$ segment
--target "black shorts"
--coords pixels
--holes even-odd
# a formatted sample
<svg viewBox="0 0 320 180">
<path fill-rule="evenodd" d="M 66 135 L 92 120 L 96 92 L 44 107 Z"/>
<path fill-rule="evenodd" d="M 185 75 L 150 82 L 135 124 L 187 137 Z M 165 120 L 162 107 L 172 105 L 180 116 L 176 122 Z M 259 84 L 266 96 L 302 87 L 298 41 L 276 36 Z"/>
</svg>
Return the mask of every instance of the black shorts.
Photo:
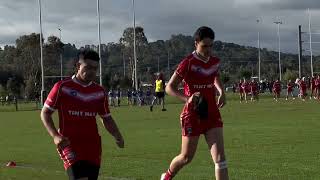
<svg viewBox="0 0 320 180">
<path fill-rule="evenodd" d="M 100 166 L 98 166 L 89 162 L 84 160 L 81 160 L 76 162 L 66 170 L 69 177 L 69 180 L 75 180 L 81 178 L 88 177 L 88 180 L 96 180 L 98 179 Z"/>
<path fill-rule="evenodd" d="M 163 98 L 165 94 L 163 93 L 165 92 L 156 92 L 156 97 L 159 98 Z"/>
</svg>

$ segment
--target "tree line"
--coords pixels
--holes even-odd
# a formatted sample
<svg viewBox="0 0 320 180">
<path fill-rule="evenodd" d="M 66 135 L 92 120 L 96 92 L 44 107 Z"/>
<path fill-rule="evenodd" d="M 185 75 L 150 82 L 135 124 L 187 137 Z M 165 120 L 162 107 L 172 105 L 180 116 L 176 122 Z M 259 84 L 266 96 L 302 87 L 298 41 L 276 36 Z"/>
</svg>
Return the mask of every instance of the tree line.
<svg viewBox="0 0 320 180">
<path fill-rule="evenodd" d="M 40 45 L 40 34 L 32 33 L 32 34 L 20 36 L 16 41 L 15 46 L 6 46 L 0 50 L 0 96 L 13 95 L 19 97 L 25 97 L 29 99 L 35 99 L 40 96 L 41 84 Z M 169 40 L 158 40 L 150 43 L 144 32 L 143 27 L 136 27 L 136 45 L 139 86 L 143 83 L 152 83 L 154 79 L 154 74 L 158 72 L 164 73 L 167 80 L 175 69 L 180 61 L 194 50 L 194 41 L 191 35 L 176 34 L 172 35 Z M 134 83 L 133 32 L 133 28 L 129 27 L 124 30 L 118 42 L 111 42 L 103 45 L 101 49 L 103 85 L 107 88 L 114 88 L 118 87 L 127 88 L 133 87 Z M 236 81 L 240 78 L 249 78 L 253 76 L 258 76 L 258 49 L 254 47 L 250 47 L 216 40 L 213 47 L 214 54 L 221 59 L 221 65 L 220 72 L 221 78 L 224 83 L 231 83 Z M 43 40 L 43 49 L 44 71 L 45 76 L 60 76 L 60 54 L 62 54 L 63 60 L 63 71 L 64 76 L 71 76 L 75 71 L 75 57 L 81 48 L 77 48 L 74 44 L 66 43 L 62 43 L 58 37 L 50 36 Z M 261 54 L 261 75 L 263 79 L 273 80 L 279 77 L 278 62 L 278 52 L 272 51 L 264 48 L 260 50 Z M 298 54 L 281 53 L 283 80 L 291 79 L 298 76 Z M 304 56 L 301 63 L 303 76 L 308 76 L 310 73 L 310 57 Z M 45 87 L 48 92 L 56 81 L 60 80 L 60 78 L 45 78 Z M 320 69 L 320 64 L 314 63 L 314 70 Z M 316 63 L 319 56 L 313 57 Z"/>
</svg>

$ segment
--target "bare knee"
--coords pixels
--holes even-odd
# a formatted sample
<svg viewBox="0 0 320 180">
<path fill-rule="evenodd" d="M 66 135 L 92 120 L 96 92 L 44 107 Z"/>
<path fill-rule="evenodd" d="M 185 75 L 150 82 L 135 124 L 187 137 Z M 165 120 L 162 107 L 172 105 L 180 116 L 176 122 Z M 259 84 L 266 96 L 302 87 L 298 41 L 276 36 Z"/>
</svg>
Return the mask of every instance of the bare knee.
<svg viewBox="0 0 320 180">
<path fill-rule="evenodd" d="M 214 155 L 213 159 L 214 163 L 216 163 L 221 162 L 226 160 L 225 154 L 223 153 L 219 153 L 215 155 Z"/>
<path fill-rule="evenodd" d="M 224 154 L 220 154 L 222 155 L 217 155 L 217 156 L 215 159 L 214 157 L 215 169 L 219 170 L 226 169 L 227 167 L 227 163 L 226 158 Z"/>
</svg>

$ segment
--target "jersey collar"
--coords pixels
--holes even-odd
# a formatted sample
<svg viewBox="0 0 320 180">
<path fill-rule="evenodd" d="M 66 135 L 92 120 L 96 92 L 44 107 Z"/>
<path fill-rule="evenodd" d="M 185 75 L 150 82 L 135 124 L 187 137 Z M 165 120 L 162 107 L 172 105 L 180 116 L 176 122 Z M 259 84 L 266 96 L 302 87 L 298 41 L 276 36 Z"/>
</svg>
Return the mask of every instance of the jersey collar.
<svg viewBox="0 0 320 180">
<path fill-rule="evenodd" d="M 76 75 L 73 75 L 72 78 L 73 82 L 74 82 L 82 86 L 83 87 L 87 87 L 91 85 L 92 83 L 92 81 L 86 85 L 85 85 L 79 81 L 76 77 Z"/>
<path fill-rule="evenodd" d="M 209 62 L 211 57 L 206 61 L 204 60 L 200 57 L 198 55 L 196 52 L 197 51 L 193 51 L 192 53 L 195 58 L 205 63 L 208 63 Z"/>
</svg>

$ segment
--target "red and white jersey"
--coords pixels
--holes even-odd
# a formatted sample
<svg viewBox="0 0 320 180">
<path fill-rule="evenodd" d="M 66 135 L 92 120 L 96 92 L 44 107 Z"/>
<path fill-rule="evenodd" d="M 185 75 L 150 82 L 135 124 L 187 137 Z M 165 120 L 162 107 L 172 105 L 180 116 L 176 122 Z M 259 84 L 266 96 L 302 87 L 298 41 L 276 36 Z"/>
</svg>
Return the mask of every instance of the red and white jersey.
<svg viewBox="0 0 320 180">
<path fill-rule="evenodd" d="M 316 78 L 312 77 L 310 81 L 311 81 L 311 86 L 314 87 L 316 82 Z"/>
<path fill-rule="evenodd" d="M 315 85 L 318 89 L 320 86 L 320 79 L 318 78 L 316 79 L 315 80 Z"/>
<path fill-rule="evenodd" d="M 216 90 L 214 85 L 215 79 L 218 75 L 218 71 L 220 64 L 220 60 L 216 57 L 210 57 L 207 62 L 203 61 L 194 51 L 192 54 L 188 56 L 184 59 L 182 61 L 178 66 L 175 73 L 183 79 L 184 85 L 184 95 L 189 96 L 196 92 L 200 92 L 200 94 L 204 96 L 208 103 L 209 114 L 215 112 L 219 112 L 216 103 Z"/>
<path fill-rule="evenodd" d="M 299 84 L 300 91 L 303 92 L 301 91 L 305 92 L 307 88 L 307 86 L 306 82 L 301 80 L 301 82 L 300 80 L 298 84 Z"/>
<path fill-rule="evenodd" d="M 184 83 L 184 92 L 186 96 L 191 96 L 194 92 L 199 92 L 203 95 L 209 98 L 210 97 L 214 100 L 215 93 L 214 82 L 215 78 L 218 74 L 218 69 L 220 64 L 220 60 L 219 59 L 215 57 L 211 57 L 207 62 L 205 62 L 199 57 L 197 55 L 194 51 L 192 54 L 188 56 L 181 62 L 176 70 L 176 74 L 177 74 L 183 79 Z"/>
<path fill-rule="evenodd" d="M 273 90 L 279 92 L 281 91 L 281 85 L 280 81 L 275 81 L 273 85 Z"/>
<path fill-rule="evenodd" d="M 250 88 L 251 92 L 256 93 L 258 90 L 258 83 L 256 82 L 250 82 L 249 86 L 250 84 Z"/>
<path fill-rule="evenodd" d="M 241 86 L 243 91 L 246 93 L 249 93 L 250 91 L 250 86 L 248 82 L 243 82 Z"/>
<path fill-rule="evenodd" d="M 288 82 L 287 87 L 287 91 L 289 92 L 293 91 L 294 83 L 292 82 Z"/>
<path fill-rule="evenodd" d="M 79 138 L 80 137 L 84 137 L 83 141 L 84 140 L 89 140 L 93 138 L 99 138 L 99 136 L 96 121 L 96 116 L 99 115 L 102 117 L 106 117 L 110 116 L 110 113 L 108 105 L 108 100 L 107 95 L 103 87 L 93 82 L 86 85 L 81 84 L 74 76 L 68 79 L 57 82 L 52 89 L 49 94 L 45 102 L 44 106 L 48 108 L 53 111 L 58 110 L 59 116 L 59 130 L 60 134 L 64 136 L 69 138 L 70 140 Z"/>
</svg>

